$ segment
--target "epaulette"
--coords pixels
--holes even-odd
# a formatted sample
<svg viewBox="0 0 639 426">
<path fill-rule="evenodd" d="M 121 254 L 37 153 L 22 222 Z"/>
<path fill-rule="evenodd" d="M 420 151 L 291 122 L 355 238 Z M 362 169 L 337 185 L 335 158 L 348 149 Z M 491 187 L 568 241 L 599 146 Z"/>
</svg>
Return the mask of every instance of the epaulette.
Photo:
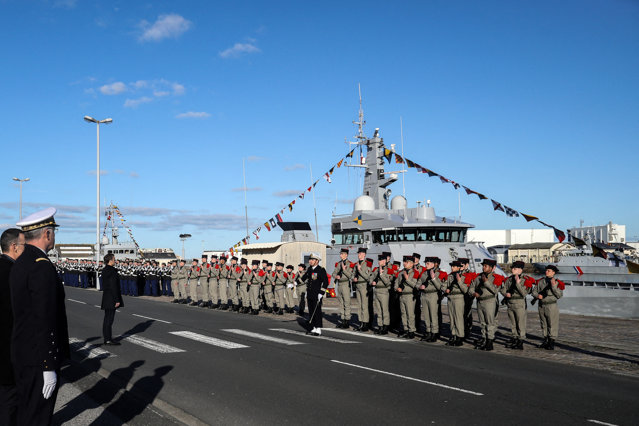
<svg viewBox="0 0 639 426">
<path fill-rule="evenodd" d="M 355 263 L 350 262 L 350 268 L 353 268 L 357 265 Z"/>
<path fill-rule="evenodd" d="M 444 271 L 439 271 L 439 279 L 442 280 L 442 281 L 447 279 L 448 278 L 448 274 Z"/>
<path fill-rule="evenodd" d="M 494 285 L 499 286 L 501 286 L 503 282 L 505 279 L 505 277 L 499 274 L 494 274 L 494 279 L 493 281 Z"/>
<path fill-rule="evenodd" d="M 564 289 L 565 291 L 565 283 L 560 280 L 557 280 L 558 286 L 559 289 L 563 291 Z"/>
<path fill-rule="evenodd" d="M 340 262 L 336 262 L 335 265 L 336 269 L 338 267 L 339 263 Z"/>
<path fill-rule="evenodd" d="M 535 283 L 535 282 L 534 278 L 530 277 L 526 277 L 525 281 L 524 282 L 525 287 L 530 288 L 532 288 Z"/>
</svg>

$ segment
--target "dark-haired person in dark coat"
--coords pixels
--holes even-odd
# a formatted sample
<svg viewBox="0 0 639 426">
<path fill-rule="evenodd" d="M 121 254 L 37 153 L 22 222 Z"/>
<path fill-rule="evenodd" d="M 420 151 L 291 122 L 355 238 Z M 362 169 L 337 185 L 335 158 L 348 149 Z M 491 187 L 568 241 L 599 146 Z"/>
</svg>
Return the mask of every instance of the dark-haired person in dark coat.
<svg viewBox="0 0 639 426">
<path fill-rule="evenodd" d="M 103 293 L 102 298 L 101 309 L 105 312 L 103 324 L 104 345 L 120 345 L 120 343 L 112 340 L 112 327 L 114 320 L 116 308 L 123 307 L 123 302 L 120 287 L 120 279 L 117 271 L 113 265 L 115 264 L 115 258 L 113 254 L 107 254 L 104 258 L 104 262 L 105 266 L 102 272 L 102 289 Z"/>
<path fill-rule="evenodd" d="M 18 229 L 12 228 L 4 231 L 0 238 L 0 247 L 4 253 L 0 255 L 0 425 L 15 425 L 18 401 L 14 375 L 10 355 L 12 329 L 13 325 L 13 315 L 11 305 L 9 281 L 10 273 L 15 261 L 24 250 L 25 244 L 24 234 Z"/>
</svg>

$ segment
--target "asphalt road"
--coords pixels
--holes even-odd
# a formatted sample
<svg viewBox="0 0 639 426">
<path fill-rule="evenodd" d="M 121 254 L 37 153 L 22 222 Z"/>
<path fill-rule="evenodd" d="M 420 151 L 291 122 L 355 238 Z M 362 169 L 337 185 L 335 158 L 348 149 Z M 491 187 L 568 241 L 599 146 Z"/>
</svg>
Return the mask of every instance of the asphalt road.
<svg viewBox="0 0 639 426">
<path fill-rule="evenodd" d="M 268 315 L 251 316 L 132 298 L 125 298 L 125 307 L 116 314 L 114 336 L 122 336 L 122 346 L 101 346 L 102 311 L 98 308 L 102 293 L 66 287 L 69 329 L 76 357 L 93 370 L 107 374 L 120 387 L 140 396 L 138 406 L 126 401 L 114 406 L 126 414 L 126 422 L 135 423 L 136 413 L 152 403 L 185 423 L 264 424 L 286 423 L 305 424 L 395 424 L 399 422 L 478 425 L 521 424 L 637 424 L 639 379 L 558 363 L 448 347 L 400 339 L 336 330 L 326 321 L 323 337 L 306 336 L 299 320 Z"/>
</svg>

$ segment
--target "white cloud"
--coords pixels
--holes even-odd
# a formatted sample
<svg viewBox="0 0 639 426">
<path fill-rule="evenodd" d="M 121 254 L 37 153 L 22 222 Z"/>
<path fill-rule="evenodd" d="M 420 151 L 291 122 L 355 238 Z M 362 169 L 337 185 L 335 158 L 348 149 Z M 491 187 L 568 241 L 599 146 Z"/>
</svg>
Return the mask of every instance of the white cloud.
<svg viewBox="0 0 639 426">
<path fill-rule="evenodd" d="M 249 43 L 236 43 L 231 47 L 218 53 L 221 58 L 233 58 L 241 56 L 244 54 L 258 53 L 262 51 L 251 42 Z"/>
<path fill-rule="evenodd" d="M 305 165 L 301 164 L 297 163 L 299 164 L 294 164 L 290 166 L 287 166 L 283 169 L 286 171 L 292 171 L 301 169 L 305 169 Z"/>
<path fill-rule="evenodd" d="M 153 25 L 146 21 L 142 21 L 140 25 L 143 30 L 142 35 L 138 38 L 142 41 L 159 41 L 168 38 L 177 38 L 185 32 L 191 27 L 192 23 L 183 17 L 177 14 L 169 14 L 165 15 L 160 15 Z"/>
<path fill-rule="evenodd" d="M 186 118 L 207 118 L 211 116 L 212 115 L 206 112 L 200 112 L 191 111 L 182 113 L 176 115 L 176 118 L 181 118 L 179 119 Z"/>
<path fill-rule="evenodd" d="M 145 96 L 135 99 L 126 99 L 125 104 L 124 102 L 124 107 L 131 108 L 135 108 L 142 104 L 152 102 L 153 100 L 152 98 Z"/>
<path fill-rule="evenodd" d="M 232 188 L 231 191 L 234 192 L 243 192 L 246 190 L 247 192 L 251 192 L 262 191 L 262 188 L 260 187 L 240 187 L 238 188 Z"/>
<path fill-rule="evenodd" d="M 132 178 L 139 178 L 139 174 L 137 172 L 133 171 L 131 171 L 129 175 Z"/>
<path fill-rule="evenodd" d="M 184 86 L 178 83 L 172 83 L 173 94 L 176 95 L 180 95 L 184 94 L 185 90 Z"/>
<path fill-rule="evenodd" d="M 283 191 L 275 192 L 272 194 L 277 197 L 295 197 L 300 195 L 303 191 L 295 190 L 287 190 Z"/>
<path fill-rule="evenodd" d="M 114 82 L 114 83 L 101 86 L 99 89 L 102 94 L 107 95 L 116 95 L 126 91 L 127 89 L 126 84 L 122 82 Z"/>
</svg>

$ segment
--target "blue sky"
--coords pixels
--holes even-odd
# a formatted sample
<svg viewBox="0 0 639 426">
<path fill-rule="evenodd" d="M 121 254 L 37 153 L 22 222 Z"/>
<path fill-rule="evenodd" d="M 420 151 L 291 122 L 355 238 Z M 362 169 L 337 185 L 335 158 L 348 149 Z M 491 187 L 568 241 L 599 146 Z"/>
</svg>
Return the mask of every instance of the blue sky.
<svg viewBox="0 0 639 426">
<path fill-rule="evenodd" d="M 249 220 L 251 231 L 278 212 L 310 184 L 309 165 L 317 179 L 349 151 L 344 138 L 353 139 L 358 108 L 357 84 L 362 86 L 367 135 L 379 126 L 386 145 L 400 144 L 400 116 L 403 120 L 404 156 L 495 199 L 565 230 L 583 221 L 595 225 L 611 221 L 627 225 L 627 238 L 637 241 L 639 233 L 638 162 L 639 106 L 639 3 L 630 0 L 572 1 L 267 2 L 0 0 L 0 43 L 2 59 L 0 139 L 4 154 L 0 185 L 0 229 L 17 221 L 18 189 L 11 177 L 31 178 L 24 186 L 24 215 L 50 204 L 59 208 L 59 242 L 93 242 L 95 235 L 95 126 L 82 121 L 84 115 L 115 120 L 101 129 L 101 199 L 119 204 L 141 247 L 170 247 L 180 251 L 179 233 L 192 233 L 186 256 L 196 256 L 202 248 L 223 250 L 245 236 L 242 161 L 246 158 Z M 321 241 L 329 241 L 331 211 L 348 214 L 362 182 L 356 171 L 339 168 L 329 183 L 322 181 L 315 187 Z M 429 198 L 439 215 L 457 216 L 459 191 L 411 170 L 405 177 L 409 205 Z M 521 228 L 529 226 L 522 218 L 510 218 L 462 192 L 462 219 L 481 229 Z M 313 222 L 313 202 L 309 196 L 283 219 Z M 260 242 L 279 240 L 280 232 L 261 232 Z M 399 182 L 392 188 L 397 195 L 403 191 Z"/>
</svg>

